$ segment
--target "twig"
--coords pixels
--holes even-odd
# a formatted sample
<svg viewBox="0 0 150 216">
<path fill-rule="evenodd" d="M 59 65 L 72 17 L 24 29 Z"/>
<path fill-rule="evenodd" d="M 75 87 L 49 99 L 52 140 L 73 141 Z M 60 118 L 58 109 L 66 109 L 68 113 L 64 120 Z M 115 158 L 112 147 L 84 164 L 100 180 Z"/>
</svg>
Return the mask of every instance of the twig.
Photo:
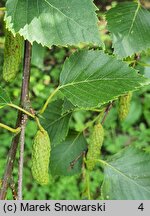
<svg viewBox="0 0 150 216">
<path fill-rule="evenodd" d="M 23 174 L 23 170 L 24 156 L 24 152 L 25 136 L 25 131 L 27 119 L 27 115 L 23 115 L 22 118 L 21 132 L 20 137 L 20 153 L 19 162 L 18 177 L 18 200 L 22 200 L 22 190 Z"/>
<path fill-rule="evenodd" d="M 29 98 L 29 88 L 30 70 L 31 52 L 31 44 L 27 41 L 25 41 L 25 46 L 24 63 L 24 67 L 23 71 L 21 95 L 20 102 L 20 106 L 24 108 L 25 108 L 27 102 Z M 7 192 L 8 184 L 9 186 L 10 179 L 12 175 L 13 168 L 17 150 L 18 145 L 19 141 L 20 134 L 19 134 L 15 136 L 12 141 L 11 146 L 9 153 L 4 175 L 3 180 L 2 186 L 0 192 L 0 200 L 4 200 L 6 196 Z M 19 111 L 16 125 L 16 128 L 21 126 L 22 118 L 22 113 L 23 112 Z"/>
<path fill-rule="evenodd" d="M 68 171 L 72 171 L 70 170 L 73 169 L 75 165 L 81 157 L 85 155 L 85 151 L 84 151 L 80 153 L 74 160 L 70 162 L 70 164 L 68 168 Z"/>
<path fill-rule="evenodd" d="M 110 103 L 107 107 L 105 111 L 105 113 L 101 122 L 101 124 L 105 124 L 104 123 L 109 112 L 113 106 L 113 103 Z"/>
<path fill-rule="evenodd" d="M 11 178 L 10 183 L 10 189 L 12 190 L 13 200 L 17 200 L 17 193 L 15 185 L 13 178 Z"/>
<path fill-rule="evenodd" d="M 25 108 L 27 103 L 28 103 L 29 99 L 29 87 L 30 75 L 30 71 L 31 53 L 31 45 L 27 40 L 25 43 L 26 52 L 25 50 L 24 63 L 24 71 L 23 75 L 22 92 L 22 97 L 25 99 L 21 100 L 21 105 L 24 109 Z M 21 127 L 20 144 L 20 153 L 19 166 L 19 170 L 18 187 L 18 199 L 21 200 L 22 200 L 22 190 L 23 172 L 23 166 L 24 148 L 25 134 L 25 130 L 27 118 L 27 115 L 23 114 L 22 113 L 21 123 Z M 24 81 L 25 79 L 25 83 Z"/>
</svg>

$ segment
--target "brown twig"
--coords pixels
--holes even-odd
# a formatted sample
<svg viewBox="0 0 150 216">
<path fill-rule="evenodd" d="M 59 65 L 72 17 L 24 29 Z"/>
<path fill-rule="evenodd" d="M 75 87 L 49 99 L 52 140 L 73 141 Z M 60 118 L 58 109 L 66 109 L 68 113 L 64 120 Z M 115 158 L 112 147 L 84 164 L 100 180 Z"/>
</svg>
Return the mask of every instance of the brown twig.
<svg viewBox="0 0 150 216">
<path fill-rule="evenodd" d="M 12 192 L 13 198 L 13 200 L 17 200 L 18 198 L 17 197 L 17 193 L 15 184 L 13 178 L 11 178 L 10 181 L 10 185 L 9 185 Z"/>
<path fill-rule="evenodd" d="M 77 163 L 79 159 L 85 155 L 85 151 L 84 151 L 80 153 L 74 160 L 70 162 L 70 164 L 68 168 L 68 171 L 71 171 L 74 167 L 76 163 Z"/>
<path fill-rule="evenodd" d="M 29 97 L 29 89 L 30 71 L 31 52 L 31 50 L 32 48 L 30 43 L 27 41 L 25 41 L 25 45 L 24 60 L 24 65 L 22 81 L 22 85 L 20 103 L 20 107 L 21 105 L 24 109 L 26 106 L 27 101 L 28 103 Z M 8 156 L 8 158 L 4 175 L 3 180 L 2 186 L 0 192 L 0 200 L 4 200 L 6 196 L 7 192 L 7 190 L 12 174 L 14 163 L 16 156 L 17 149 L 19 141 L 20 134 L 19 134 L 15 136 L 12 141 L 10 150 Z M 16 125 L 16 128 L 20 126 L 22 121 L 25 116 L 21 111 L 19 111 Z"/>
<path fill-rule="evenodd" d="M 105 113 L 101 122 L 101 124 L 105 124 L 104 123 L 109 112 L 113 106 L 113 103 L 110 103 L 107 107 L 105 111 Z"/>
<path fill-rule="evenodd" d="M 27 115 L 24 115 L 23 113 L 22 118 L 21 127 L 20 142 L 20 152 L 19 163 L 18 178 L 18 200 L 22 200 L 22 190 L 23 174 L 23 170 L 24 156 L 24 152 L 25 136 L 25 131 L 27 119 Z"/>
</svg>

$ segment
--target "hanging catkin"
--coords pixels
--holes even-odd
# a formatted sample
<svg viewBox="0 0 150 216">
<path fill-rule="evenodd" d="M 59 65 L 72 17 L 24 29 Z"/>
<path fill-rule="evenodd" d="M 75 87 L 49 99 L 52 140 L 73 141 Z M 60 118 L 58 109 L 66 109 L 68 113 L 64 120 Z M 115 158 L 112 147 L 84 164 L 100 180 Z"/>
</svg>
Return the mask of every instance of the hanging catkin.
<svg viewBox="0 0 150 216">
<path fill-rule="evenodd" d="M 89 143 L 87 155 L 87 162 L 86 160 L 87 169 L 91 171 L 92 170 L 93 170 L 96 164 L 96 161 L 95 160 L 100 158 L 100 151 L 103 143 L 104 137 L 104 131 L 103 127 L 100 123 L 95 125 L 89 139 Z"/>
<path fill-rule="evenodd" d="M 6 30 L 5 42 L 4 55 L 3 73 L 3 79 L 8 82 L 9 82 L 13 81 L 16 77 L 19 70 L 20 65 L 22 57 L 23 45 L 23 38 L 18 34 L 16 34 L 15 38 L 11 31 Z"/>
<path fill-rule="evenodd" d="M 48 184 L 49 180 L 49 164 L 50 158 L 51 146 L 49 136 L 47 132 L 43 128 L 42 130 L 38 130 L 35 136 L 33 141 L 32 156 L 32 174 L 34 178 L 40 185 L 44 185 Z"/>
<path fill-rule="evenodd" d="M 132 96 L 132 92 L 127 92 L 129 93 L 123 96 L 120 96 L 119 99 L 119 108 L 118 113 L 120 121 L 123 121 L 127 116 L 129 112 L 130 108 L 130 104 Z"/>
</svg>

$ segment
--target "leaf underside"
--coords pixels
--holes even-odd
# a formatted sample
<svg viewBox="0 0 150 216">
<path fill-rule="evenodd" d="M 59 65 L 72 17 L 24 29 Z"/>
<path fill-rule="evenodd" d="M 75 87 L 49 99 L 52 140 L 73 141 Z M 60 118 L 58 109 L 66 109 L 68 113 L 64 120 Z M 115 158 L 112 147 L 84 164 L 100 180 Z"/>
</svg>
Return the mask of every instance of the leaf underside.
<svg viewBox="0 0 150 216">
<path fill-rule="evenodd" d="M 31 64 L 36 67 L 40 69 L 44 69 L 44 60 L 46 52 L 46 48 L 41 46 L 42 45 L 35 43 L 37 42 L 34 42 L 32 48 L 32 55 Z"/>
<path fill-rule="evenodd" d="M 53 45 L 64 45 L 62 46 L 77 44 L 81 42 L 87 43 L 91 43 L 99 45 L 101 44 L 100 39 L 98 28 L 98 20 L 95 13 L 96 7 L 91 0 L 69 0 L 71 1 L 65 0 L 62 1 L 58 0 L 34 0 L 30 1 L 26 0 L 8 0 L 6 6 L 7 10 L 5 18 L 7 27 L 15 32 L 19 32 L 23 37 L 31 42 L 31 43 L 35 41 L 42 44 L 44 46 L 50 47 Z"/>
<path fill-rule="evenodd" d="M 65 113 L 67 114 L 62 115 L 62 112 L 63 100 L 59 99 L 59 100 L 54 101 L 51 103 L 49 105 L 43 115 L 43 119 L 41 119 L 41 123 L 43 126 L 47 131 L 50 137 L 52 147 L 53 146 L 55 146 L 61 143 L 66 137 L 68 133 L 69 127 L 69 122 L 71 115 L 70 113 Z"/>
<path fill-rule="evenodd" d="M 81 171 L 82 163 L 82 152 L 86 150 L 86 141 L 83 135 L 84 134 L 70 134 L 65 141 L 64 141 L 59 145 L 53 148 L 52 147 L 50 166 L 50 170 L 52 175 L 61 175 L 68 176 L 73 175 L 80 172 Z M 76 161 L 72 169 L 70 166 L 70 163 L 74 161 L 75 159 Z"/>
<path fill-rule="evenodd" d="M 104 172 L 104 180 L 102 188 L 102 192 L 103 196 L 104 199 L 115 200 L 149 200 L 150 198 L 150 174 L 149 170 L 150 164 L 150 155 L 132 147 L 127 147 L 122 151 L 114 156 L 112 158 L 107 164 L 105 167 Z"/>
<path fill-rule="evenodd" d="M 63 114 L 69 112 L 74 111 L 76 107 L 68 100 L 66 99 L 68 98 L 64 98 L 64 104 L 63 102 L 62 112 Z"/>
</svg>

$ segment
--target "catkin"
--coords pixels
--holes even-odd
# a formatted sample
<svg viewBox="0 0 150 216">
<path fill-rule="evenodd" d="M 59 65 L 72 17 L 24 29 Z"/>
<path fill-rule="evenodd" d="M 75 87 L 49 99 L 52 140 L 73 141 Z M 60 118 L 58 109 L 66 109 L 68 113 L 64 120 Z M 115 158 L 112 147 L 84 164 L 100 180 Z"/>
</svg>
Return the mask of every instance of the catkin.
<svg viewBox="0 0 150 216">
<path fill-rule="evenodd" d="M 86 160 L 87 169 L 91 171 L 92 170 L 93 170 L 96 164 L 96 161 L 95 160 L 100 158 L 100 151 L 103 143 L 104 137 L 104 131 L 103 127 L 100 123 L 96 125 L 95 125 L 91 135 L 90 137 L 88 149 L 87 156 L 87 162 Z"/>
<path fill-rule="evenodd" d="M 120 96 L 119 99 L 119 106 L 118 113 L 120 121 L 123 121 L 125 118 L 126 120 L 126 118 L 129 113 L 130 108 L 130 104 L 132 96 L 132 92 L 127 92 L 129 93 L 123 96 Z"/>
<path fill-rule="evenodd" d="M 3 73 L 3 79 L 8 82 L 9 82 L 13 81 L 16 77 L 19 70 L 20 65 L 22 57 L 23 45 L 23 38 L 18 34 L 16 34 L 15 38 L 11 31 L 6 30 L 5 42 L 4 55 Z"/>
<path fill-rule="evenodd" d="M 49 164 L 50 158 L 51 146 L 49 136 L 47 132 L 48 131 L 42 130 L 38 130 L 34 138 L 32 152 L 32 168 L 31 166 L 33 178 L 41 185 L 45 185 L 49 183 Z"/>
</svg>

